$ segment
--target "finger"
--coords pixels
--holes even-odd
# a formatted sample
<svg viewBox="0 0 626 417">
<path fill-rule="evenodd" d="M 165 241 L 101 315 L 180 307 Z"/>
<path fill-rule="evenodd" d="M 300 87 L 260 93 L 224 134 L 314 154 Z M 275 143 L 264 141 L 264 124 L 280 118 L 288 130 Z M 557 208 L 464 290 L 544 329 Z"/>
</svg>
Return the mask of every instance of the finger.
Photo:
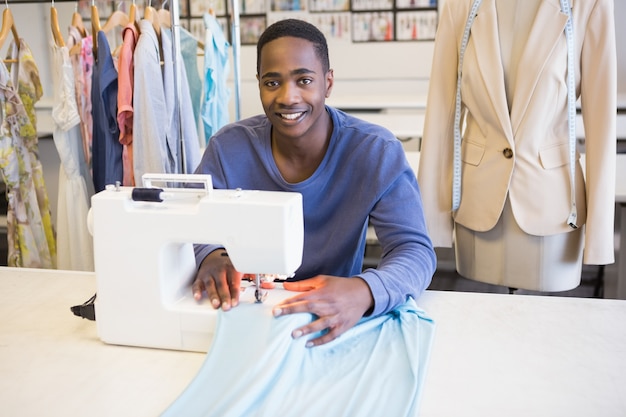
<svg viewBox="0 0 626 417">
<path fill-rule="evenodd" d="M 307 279 L 299 281 L 285 281 L 283 284 L 284 289 L 290 291 L 301 292 L 310 291 L 319 288 L 321 285 L 320 279 L 312 278 L 311 279 Z"/>
<path fill-rule="evenodd" d="M 196 301 L 200 301 L 202 299 L 203 291 L 205 291 L 205 286 L 202 280 L 200 279 L 196 279 L 192 284 L 192 291 L 194 298 Z"/>
<path fill-rule="evenodd" d="M 334 340 L 340 336 L 344 331 L 339 332 L 334 329 L 318 337 L 310 340 L 304 345 L 309 348 L 322 345 L 330 342 Z"/>
<path fill-rule="evenodd" d="M 215 284 L 214 278 L 210 275 L 205 282 L 203 282 L 207 295 L 207 297 L 210 301 L 213 307 L 217 309 L 221 306 L 221 300 Z"/>
<path fill-rule="evenodd" d="M 229 285 L 230 301 L 231 306 L 234 307 L 238 305 L 239 299 L 240 290 L 241 286 L 242 274 L 236 272 L 232 274 L 232 278 L 228 280 Z"/>
<path fill-rule="evenodd" d="M 315 306 L 313 301 L 308 300 L 297 297 L 293 297 L 282 301 L 273 308 L 272 312 L 275 317 L 297 313 L 312 313 Z"/>
<path fill-rule="evenodd" d="M 215 288 L 216 290 L 215 298 L 212 298 L 212 303 L 215 307 L 216 302 L 218 303 L 218 307 L 222 306 L 221 307 L 224 311 L 228 311 L 232 307 L 231 293 L 231 289 L 228 278 L 225 272 L 220 274 L 216 277 L 214 277 Z"/>
<path fill-rule="evenodd" d="M 332 317 L 328 316 L 327 317 L 323 317 L 305 326 L 295 329 L 292 333 L 292 338 L 297 339 L 306 335 L 322 332 L 321 335 L 308 341 L 305 346 L 310 347 L 316 346 L 327 343 L 337 338 L 341 334 L 343 333 L 339 326 L 333 326 L 334 321 Z"/>
</svg>

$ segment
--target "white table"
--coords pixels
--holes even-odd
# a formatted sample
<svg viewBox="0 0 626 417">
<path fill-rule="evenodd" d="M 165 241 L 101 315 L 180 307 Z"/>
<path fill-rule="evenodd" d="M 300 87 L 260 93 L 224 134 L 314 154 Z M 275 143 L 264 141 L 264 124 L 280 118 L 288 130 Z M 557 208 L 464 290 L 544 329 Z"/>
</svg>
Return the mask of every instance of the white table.
<svg viewBox="0 0 626 417">
<path fill-rule="evenodd" d="M 422 400 L 421 417 L 502 416 L 626 416 L 626 301 L 513 295 L 427 291 L 418 302 L 438 324 Z M 193 378 L 204 360 L 204 354 L 106 345 L 98 340 L 95 323 L 73 316 L 69 308 L 88 299 L 95 290 L 95 274 L 0 267 L 0 416 L 32 416 L 61 417 L 81 415 L 125 417 L 156 416 L 174 400 Z"/>
</svg>

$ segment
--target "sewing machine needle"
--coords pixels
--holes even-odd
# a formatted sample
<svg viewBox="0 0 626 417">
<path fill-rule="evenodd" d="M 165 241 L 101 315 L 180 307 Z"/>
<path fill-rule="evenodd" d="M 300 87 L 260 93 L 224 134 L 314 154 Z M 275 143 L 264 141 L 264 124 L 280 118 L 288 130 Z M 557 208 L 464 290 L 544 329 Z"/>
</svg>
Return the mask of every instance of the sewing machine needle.
<svg viewBox="0 0 626 417">
<path fill-rule="evenodd" d="M 255 274 L 255 295 L 256 303 L 260 303 L 263 302 L 263 293 L 261 287 L 261 281 L 260 274 Z"/>
</svg>

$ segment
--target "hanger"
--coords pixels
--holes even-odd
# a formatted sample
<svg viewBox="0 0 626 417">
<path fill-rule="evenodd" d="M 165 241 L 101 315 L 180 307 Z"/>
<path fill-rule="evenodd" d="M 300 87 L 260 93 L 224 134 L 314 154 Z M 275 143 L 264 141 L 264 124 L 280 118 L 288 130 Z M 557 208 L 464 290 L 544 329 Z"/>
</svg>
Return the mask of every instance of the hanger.
<svg viewBox="0 0 626 417">
<path fill-rule="evenodd" d="M 71 26 L 75 27 L 80 33 L 83 38 L 87 36 L 87 32 L 85 27 L 83 21 L 82 17 L 80 13 L 78 13 L 78 3 L 76 3 L 74 12 L 72 15 Z M 78 42 L 71 47 L 69 51 L 69 55 L 71 56 L 80 54 L 82 49 L 82 43 Z"/>
<path fill-rule="evenodd" d="M 92 0 L 91 11 L 92 38 L 93 52 L 94 58 L 97 58 L 97 34 L 101 29 L 99 16 L 97 8 L 95 4 L 95 0 Z"/>
<path fill-rule="evenodd" d="M 108 33 L 114 28 L 119 26 L 123 28 L 130 22 L 129 16 L 125 13 L 117 9 L 108 19 L 105 24 L 102 28 L 103 31 Z"/>
<path fill-rule="evenodd" d="M 134 0 L 133 1 L 130 6 L 129 11 L 129 18 L 130 22 L 133 22 L 137 27 L 137 22 L 136 15 L 137 17 L 136 9 L 136 5 Z"/>
<path fill-rule="evenodd" d="M 169 10 L 161 8 L 157 12 L 158 18 L 160 25 L 161 26 L 169 28 L 171 27 L 171 15 Z"/>
<path fill-rule="evenodd" d="M 87 37 L 87 33 L 83 22 L 82 16 L 78 12 L 78 3 L 76 3 L 74 12 L 72 15 L 71 26 L 77 28 L 83 37 Z"/>
<path fill-rule="evenodd" d="M 144 11 L 144 19 L 145 19 L 151 22 L 154 29 L 160 42 L 160 37 L 161 33 L 160 28 L 160 24 L 158 14 L 156 10 L 151 6 L 151 0 L 150 0 Z"/>
<path fill-rule="evenodd" d="M 157 14 L 159 19 L 160 25 L 164 27 L 171 28 L 171 14 L 169 10 L 163 8 L 166 4 L 168 0 L 165 0 L 162 5 L 162 8 L 158 10 Z M 196 38 L 197 45 L 198 43 L 198 48 L 204 50 L 204 43 Z"/>
<path fill-rule="evenodd" d="M 53 36 L 55 42 L 58 47 L 64 47 L 65 43 L 59 27 L 58 16 L 57 11 L 54 5 L 54 0 L 52 0 L 50 12 L 50 20 L 51 28 Z"/>
<path fill-rule="evenodd" d="M 5 0 L 6 7 L 3 13 L 2 20 L 2 27 L 0 30 L 0 49 L 2 47 L 10 31 L 11 31 L 15 42 L 19 47 L 19 36 L 16 29 L 14 19 L 11 11 L 8 6 L 8 0 Z"/>
</svg>

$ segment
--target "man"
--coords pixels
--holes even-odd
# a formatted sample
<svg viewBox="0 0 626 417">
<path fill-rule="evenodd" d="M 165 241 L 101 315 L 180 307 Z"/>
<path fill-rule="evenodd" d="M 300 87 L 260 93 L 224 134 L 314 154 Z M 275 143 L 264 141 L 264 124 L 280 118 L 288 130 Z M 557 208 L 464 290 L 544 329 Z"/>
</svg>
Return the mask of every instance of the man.
<svg viewBox="0 0 626 417">
<path fill-rule="evenodd" d="M 360 120 L 325 105 L 325 100 L 332 91 L 334 76 L 329 64 L 328 49 L 324 35 L 311 24 L 295 19 L 286 19 L 269 26 L 259 39 L 257 46 L 257 77 L 265 115 L 259 115 L 225 126 L 210 141 L 196 173 L 211 174 L 215 188 L 234 188 L 298 192 L 302 194 L 305 231 L 302 264 L 285 288 L 303 292 L 282 302 L 274 308 L 274 316 L 305 312 L 312 313 L 315 318 L 311 323 L 293 330 L 292 336 L 296 338 L 320 332 L 318 336 L 307 342 L 308 347 L 324 344 L 336 338 L 356 324 L 363 317 L 384 314 L 404 303 L 408 297 L 417 298 L 430 283 L 436 264 L 436 257 L 425 225 L 416 177 L 407 161 L 400 143 L 387 129 Z M 196 300 L 200 300 L 205 292 L 214 307 L 226 311 L 238 305 L 240 282 L 245 271 L 235 271 L 223 248 L 210 245 L 198 245 L 195 249 L 199 269 L 192 287 Z M 384 251 L 378 269 L 361 270 L 368 222 L 373 225 Z"/>
</svg>

